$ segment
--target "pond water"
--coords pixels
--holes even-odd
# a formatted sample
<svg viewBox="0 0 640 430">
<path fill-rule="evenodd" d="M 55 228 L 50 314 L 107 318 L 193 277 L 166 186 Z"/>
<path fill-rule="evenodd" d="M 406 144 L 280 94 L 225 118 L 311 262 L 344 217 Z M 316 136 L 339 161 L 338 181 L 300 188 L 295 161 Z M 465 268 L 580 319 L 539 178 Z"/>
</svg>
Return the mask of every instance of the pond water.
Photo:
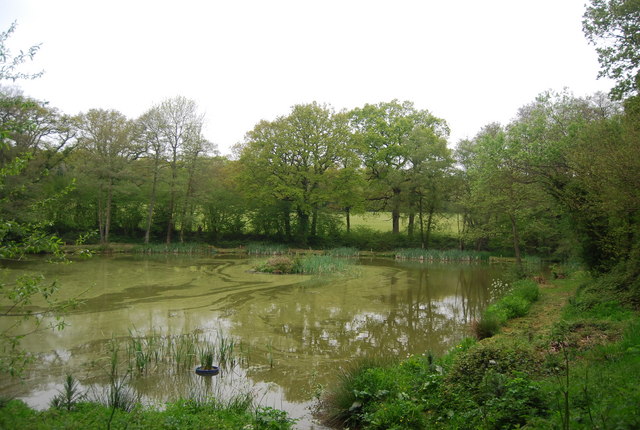
<svg viewBox="0 0 640 430">
<path fill-rule="evenodd" d="M 300 420 L 300 428 L 323 428 L 311 421 L 309 409 L 320 389 L 336 382 L 340 369 L 363 357 L 403 357 L 430 352 L 440 355 L 469 333 L 469 324 L 488 305 L 492 280 L 499 276 L 500 267 L 476 264 L 434 264 L 399 262 L 388 259 L 359 259 L 352 274 L 326 277 L 250 273 L 257 260 L 248 258 L 115 255 L 95 257 L 66 264 L 52 264 L 39 260 L 5 262 L 2 276 L 7 283 L 22 273 L 40 273 L 61 285 L 60 298 L 70 298 L 81 294 L 82 304 L 64 319 L 69 325 L 62 331 L 47 331 L 26 337 L 22 346 L 40 356 L 38 371 L 27 372 L 25 381 L 21 382 L 2 376 L 0 395 L 20 397 L 36 408 L 44 408 L 61 387 L 65 373 L 72 373 L 85 387 L 105 385 L 109 359 L 108 344 L 119 341 L 124 345 L 130 335 L 166 336 L 192 333 L 213 343 L 232 340 L 236 359 L 215 378 L 197 377 L 192 370 L 164 372 L 151 368 L 143 375 L 131 377 L 131 384 L 144 400 L 158 404 L 198 390 L 225 397 L 231 393 L 250 392 L 261 405 L 284 409 Z"/>
</svg>

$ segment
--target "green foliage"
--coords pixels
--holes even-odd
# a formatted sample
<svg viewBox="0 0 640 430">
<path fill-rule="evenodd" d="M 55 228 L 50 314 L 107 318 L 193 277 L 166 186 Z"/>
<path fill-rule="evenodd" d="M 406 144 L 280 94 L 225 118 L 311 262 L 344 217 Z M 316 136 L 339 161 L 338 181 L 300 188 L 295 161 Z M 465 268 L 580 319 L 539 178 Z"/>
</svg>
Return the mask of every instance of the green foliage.
<svg viewBox="0 0 640 430">
<path fill-rule="evenodd" d="M 65 380 L 62 391 L 58 391 L 60 392 L 52 398 L 50 405 L 52 408 L 63 409 L 70 411 L 75 409 L 78 403 L 86 397 L 86 394 L 81 391 L 79 382 L 70 374 L 67 374 Z"/>
<path fill-rule="evenodd" d="M 612 89 L 612 95 L 618 99 L 638 93 L 640 60 L 640 42 L 637 37 L 640 32 L 640 4 L 633 0 L 591 0 L 583 18 L 583 30 L 588 40 L 595 45 L 601 69 L 599 76 L 608 77 L 617 82 L 616 86 Z"/>
<path fill-rule="evenodd" d="M 111 409 L 97 403 L 81 402 L 71 411 L 55 409 L 40 411 L 33 410 L 20 400 L 12 400 L 0 407 L 0 428 L 12 429 L 25 428 L 36 430 L 42 430 L 54 428 L 78 428 L 93 430 L 108 428 L 116 429 L 137 428 L 153 429 L 158 428 L 179 430 L 204 429 L 234 430 L 248 428 L 263 430 L 291 430 L 296 422 L 281 411 L 270 408 L 258 408 L 254 411 L 245 396 L 241 395 L 225 403 L 212 399 L 201 401 L 183 399 L 168 403 L 162 410 L 151 407 L 138 406 L 128 412 L 118 410 L 113 416 Z"/>
<path fill-rule="evenodd" d="M 484 339 L 492 336 L 498 333 L 500 329 L 509 319 L 521 317 L 527 314 L 532 303 L 538 300 L 540 292 L 538 284 L 534 281 L 530 280 L 519 280 L 512 283 L 507 292 L 499 299 L 485 310 L 479 320 L 473 321 L 471 327 L 474 334 L 478 339 Z"/>
<path fill-rule="evenodd" d="M 429 354 L 422 356 L 413 356 L 396 364 L 365 362 L 343 374 L 339 385 L 324 398 L 325 418 L 329 424 L 368 429 L 486 428 L 491 429 L 511 428 L 525 424 L 531 415 L 546 416 L 547 406 L 542 389 L 523 371 L 530 371 L 538 365 L 531 347 L 519 344 L 508 344 L 494 345 L 478 344 L 471 339 L 464 341 L 443 358 L 435 358 Z"/>
</svg>

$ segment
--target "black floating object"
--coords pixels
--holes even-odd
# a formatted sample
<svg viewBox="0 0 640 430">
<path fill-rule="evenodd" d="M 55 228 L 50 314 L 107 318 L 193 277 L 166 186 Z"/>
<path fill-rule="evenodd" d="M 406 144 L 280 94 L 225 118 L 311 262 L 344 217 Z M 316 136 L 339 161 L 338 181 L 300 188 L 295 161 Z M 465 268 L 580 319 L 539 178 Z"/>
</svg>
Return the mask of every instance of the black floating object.
<svg viewBox="0 0 640 430">
<path fill-rule="evenodd" d="M 196 374 L 206 376 L 210 376 L 217 375 L 219 372 L 219 367 L 215 366 L 209 369 L 204 368 L 200 366 L 195 369 Z"/>
</svg>

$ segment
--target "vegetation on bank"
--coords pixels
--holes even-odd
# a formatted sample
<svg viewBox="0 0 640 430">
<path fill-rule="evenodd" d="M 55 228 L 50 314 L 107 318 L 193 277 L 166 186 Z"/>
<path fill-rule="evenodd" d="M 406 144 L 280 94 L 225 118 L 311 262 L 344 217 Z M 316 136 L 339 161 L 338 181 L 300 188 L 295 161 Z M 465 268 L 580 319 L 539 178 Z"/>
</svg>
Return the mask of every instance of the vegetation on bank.
<svg viewBox="0 0 640 430">
<path fill-rule="evenodd" d="M 44 411 L 37 411 L 30 408 L 23 402 L 19 400 L 2 401 L 0 405 L 0 429 L 26 429 L 39 430 L 62 429 L 130 429 L 172 429 L 176 430 L 207 429 L 233 430 L 244 429 L 269 430 L 287 430 L 293 428 L 294 421 L 288 418 L 284 412 L 271 408 L 253 408 L 251 397 L 239 397 L 228 403 L 222 403 L 211 398 L 203 401 L 184 399 L 166 404 L 164 408 L 160 409 L 137 405 L 129 411 L 118 409 L 92 402 L 78 402 L 70 409 L 53 407 Z"/>
<path fill-rule="evenodd" d="M 500 429 L 525 427 L 530 429 L 637 428 L 640 424 L 640 387 L 631 375 L 640 375 L 640 319 L 636 308 L 627 301 L 621 302 L 623 288 L 618 284 L 618 295 L 605 293 L 607 280 L 590 278 L 579 271 L 569 279 L 556 279 L 552 285 L 543 285 L 539 292 L 532 281 L 516 282 L 511 293 L 488 308 L 486 312 L 501 318 L 518 317 L 504 326 L 504 333 L 478 341 L 471 337 L 464 340 L 443 357 L 435 357 L 428 353 L 398 362 L 365 361 L 343 370 L 340 383 L 324 396 L 319 415 L 332 426 L 367 429 Z M 568 303 L 559 312 L 558 303 Z M 532 312 L 523 317 L 530 305 Z M 530 304 L 539 295 L 541 301 Z"/>
</svg>

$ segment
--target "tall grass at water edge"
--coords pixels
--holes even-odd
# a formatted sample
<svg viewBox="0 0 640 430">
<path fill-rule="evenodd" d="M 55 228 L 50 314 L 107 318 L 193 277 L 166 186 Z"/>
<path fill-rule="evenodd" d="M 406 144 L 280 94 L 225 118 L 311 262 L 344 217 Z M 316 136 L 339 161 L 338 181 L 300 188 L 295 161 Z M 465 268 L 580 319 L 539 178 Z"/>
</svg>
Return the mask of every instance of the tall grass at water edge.
<svg viewBox="0 0 640 430">
<path fill-rule="evenodd" d="M 357 258 L 360 254 L 358 249 L 353 247 L 338 247 L 340 248 L 329 249 L 325 254 L 333 257 L 344 258 Z"/>
<path fill-rule="evenodd" d="M 203 244 L 189 243 L 175 243 L 171 244 L 150 244 L 137 246 L 133 248 L 133 252 L 145 254 L 175 254 L 198 255 L 209 255 L 216 254 L 216 249 L 212 246 Z"/>
<path fill-rule="evenodd" d="M 335 273 L 345 273 L 353 269 L 354 264 L 349 259 L 339 258 L 329 255 L 308 255 L 296 261 L 297 263 L 295 267 L 296 273 L 319 275 L 325 275 Z"/>
<path fill-rule="evenodd" d="M 251 243 L 246 246 L 246 250 L 247 254 L 252 255 L 284 255 L 289 253 L 289 249 L 288 246 L 281 244 L 259 243 Z"/>
<path fill-rule="evenodd" d="M 395 251 L 395 258 L 399 260 L 416 260 L 430 262 L 475 262 L 488 261 L 489 257 L 489 252 L 466 251 L 458 250 L 442 250 L 413 248 L 406 249 L 400 249 Z"/>
</svg>

